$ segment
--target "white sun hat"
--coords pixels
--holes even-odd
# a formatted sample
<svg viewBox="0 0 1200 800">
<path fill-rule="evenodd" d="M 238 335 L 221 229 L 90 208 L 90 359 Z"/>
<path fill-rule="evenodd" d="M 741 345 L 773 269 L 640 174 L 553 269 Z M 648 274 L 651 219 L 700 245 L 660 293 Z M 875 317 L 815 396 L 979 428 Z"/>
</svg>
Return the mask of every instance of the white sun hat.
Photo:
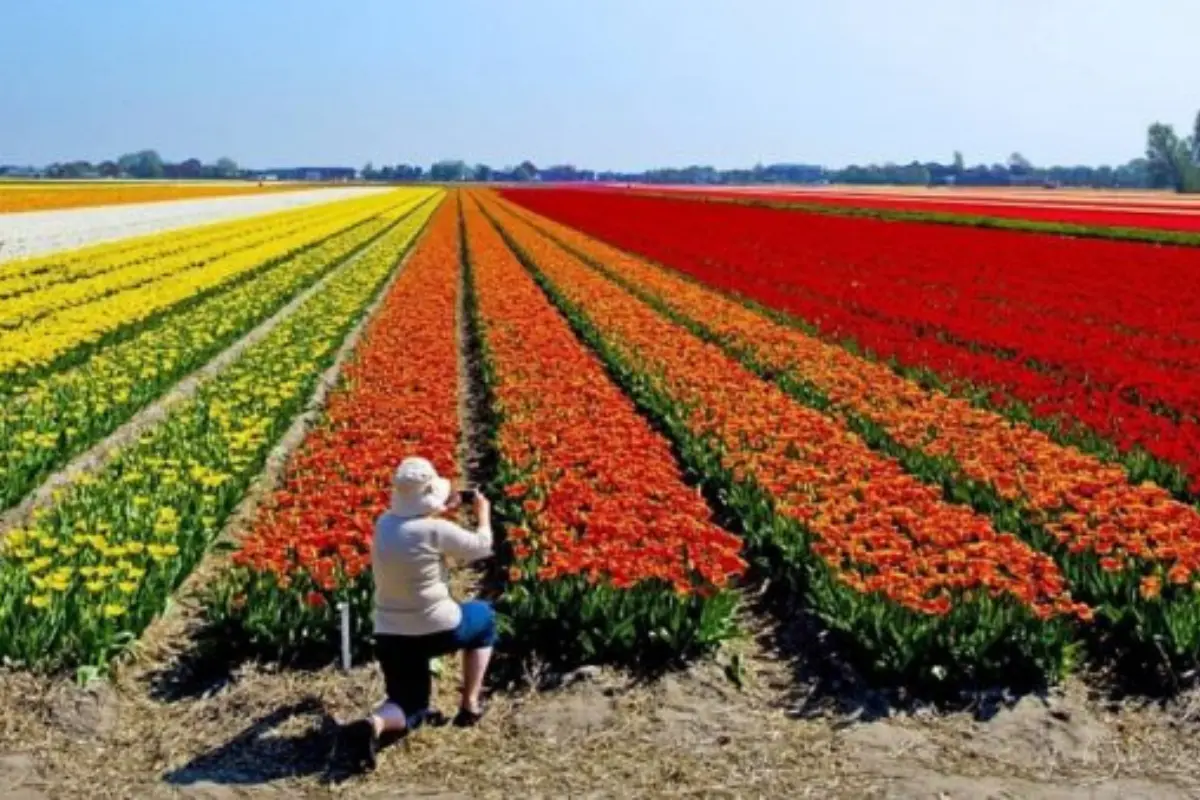
<svg viewBox="0 0 1200 800">
<path fill-rule="evenodd" d="M 451 481 L 439 476 L 434 466 L 426 458 L 410 457 L 401 462 L 394 475 L 391 508 L 391 513 L 401 517 L 414 517 L 423 516 L 444 510 L 451 494 Z"/>
</svg>

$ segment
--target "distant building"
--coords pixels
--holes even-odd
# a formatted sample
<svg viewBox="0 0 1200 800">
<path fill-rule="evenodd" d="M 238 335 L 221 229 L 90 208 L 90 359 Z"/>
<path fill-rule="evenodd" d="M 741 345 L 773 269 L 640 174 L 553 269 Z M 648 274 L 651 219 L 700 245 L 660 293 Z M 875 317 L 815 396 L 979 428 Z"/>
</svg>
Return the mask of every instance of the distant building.
<svg viewBox="0 0 1200 800">
<path fill-rule="evenodd" d="M 1056 180 L 1049 179 L 1043 176 L 1031 175 L 1010 175 L 1009 180 L 1009 185 L 1016 186 L 1027 186 L 1051 189 L 1061 187 L 1061 182 Z"/>
<path fill-rule="evenodd" d="M 352 167 L 294 167 L 289 168 L 253 171 L 249 173 L 250 177 L 259 180 L 278 180 L 320 182 L 354 180 L 358 172 Z"/>
<path fill-rule="evenodd" d="M 5 165 L 0 165 L 0 175 L 15 177 L 40 177 L 42 174 L 42 170 L 29 166 Z"/>
</svg>

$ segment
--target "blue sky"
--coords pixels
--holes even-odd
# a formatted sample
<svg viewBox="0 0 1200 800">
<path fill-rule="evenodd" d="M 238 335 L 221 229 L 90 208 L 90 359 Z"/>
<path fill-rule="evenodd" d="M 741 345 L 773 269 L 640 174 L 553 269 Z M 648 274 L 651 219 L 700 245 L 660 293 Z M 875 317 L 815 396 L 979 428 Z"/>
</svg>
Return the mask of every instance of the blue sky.
<svg viewBox="0 0 1200 800">
<path fill-rule="evenodd" d="M 1194 74 L 1194 32 L 1200 29 L 1200 3 L 1188 0 L 413 0 L 0 0 L 0 163 L 36 163 L 73 158 L 101 159 L 146 146 L 169 158 L 231 156 L 244 165 L 427 163 L 455 156 L 501 166 L 522 160 L 621 169 L 701 163 L 727 167 L 788 160 L 839 166 L 852 162 L 948 159 L 959 148 L 969 163 L 1001 161 L 1016 149 L 1038 164 L 1122 162 L 1141 153 L 1146 126 L 1157 118 L 1187 132 L 1200 105 Z"/>
</svg>

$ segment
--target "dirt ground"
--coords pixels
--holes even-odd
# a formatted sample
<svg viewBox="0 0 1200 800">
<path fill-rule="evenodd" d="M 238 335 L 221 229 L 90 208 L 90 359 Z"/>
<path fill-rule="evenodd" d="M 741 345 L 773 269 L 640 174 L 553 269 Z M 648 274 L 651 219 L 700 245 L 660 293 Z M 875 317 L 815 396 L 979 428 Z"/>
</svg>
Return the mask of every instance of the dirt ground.
<svg viewBox="0 0 1200 800">
<path fill-rule="evenodd" d="M 488 715 L 478 729 L 426 728 L 382 752 L 378 771 L 367 776 L 345 775 L 337 749 L 338 728 L 379 701 L 383 684 L 373 666 L 305 671 L 246 665 L 229 669 L 199 668 L 190 645 L 148 654 L 107 681 L 89 687 L 17 673 L 0 674 L 0 797 L 32 800 L 36 798 L 447 797 L 653 797 L 1056 798 L 1200 798 L 1200 739 L 1190 697 L 1163 707 L 1106 701 L 1075 681 L 1047 697 L 1032 697 L 950 713 L 922 710 L 896 712 L 871 697 L 837 700 L 806 675 L 805 665 L 780 651 L 769 627 L 733 641 L 712 659 L 651 681 L 588 666 L 566 675 L 534 674 L 519 688 L 494 691 Z M 451 713 L 456 706 L 457 660 L 451 659 L 438 680 L 439 708 Z"/>
</svg>

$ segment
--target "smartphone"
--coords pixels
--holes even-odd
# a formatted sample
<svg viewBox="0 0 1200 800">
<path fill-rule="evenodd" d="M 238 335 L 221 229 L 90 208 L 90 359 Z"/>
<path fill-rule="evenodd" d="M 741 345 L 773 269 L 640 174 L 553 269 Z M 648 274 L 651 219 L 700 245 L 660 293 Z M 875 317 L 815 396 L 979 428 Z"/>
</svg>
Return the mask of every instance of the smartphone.
<svg viewBox="0 0 1200 800">
<path fill-rule="evenodd" d="M 461 505 L 469 505 L 474 503 L 477 492 L 475 488 L 468 488 L 466 489 L 459 490 L 458 494 Z"/>
</svg>

